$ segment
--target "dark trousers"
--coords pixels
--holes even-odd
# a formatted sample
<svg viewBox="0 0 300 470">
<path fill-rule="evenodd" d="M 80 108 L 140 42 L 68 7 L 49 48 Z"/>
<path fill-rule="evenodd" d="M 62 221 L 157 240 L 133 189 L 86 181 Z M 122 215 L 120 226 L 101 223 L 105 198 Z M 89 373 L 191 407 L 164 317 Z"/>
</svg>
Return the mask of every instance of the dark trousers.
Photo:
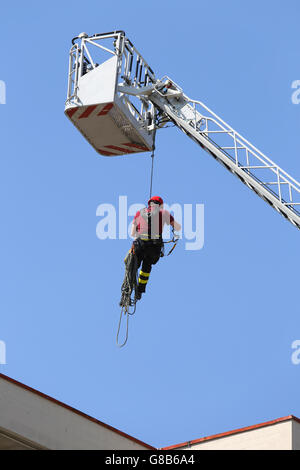
<svg viewBox="0 0 300 470">
<path fill-rule="evenodd" d="M 145 292 L 146 286 L 147 285 L 152 267 L 154 265 L 158 262 L 161 254 L 162 246 L 162 242 L 159 240 L 153 240 L 145 241 L 137 238 L 134 242 L 134 248 L 137 259 L 137 263 L 138 269 L 141 265 L 138 281 L 138 288 L 140 292 Z"/>
</svg>

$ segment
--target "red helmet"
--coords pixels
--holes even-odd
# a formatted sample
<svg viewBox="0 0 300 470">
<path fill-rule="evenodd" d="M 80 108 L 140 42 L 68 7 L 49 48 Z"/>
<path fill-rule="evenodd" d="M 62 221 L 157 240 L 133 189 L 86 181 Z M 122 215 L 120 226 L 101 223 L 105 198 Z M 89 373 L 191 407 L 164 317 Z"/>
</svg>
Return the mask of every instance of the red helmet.
<svg viewBox="0 0 300 470">
<path fill-rule="evenodd" d="M 162 198 L 158 196 L 154 196 L 150 198 L 148 202 L 148 207 L 150 204 L 150 202 L 155 202 L 159 204 L 159 205 L 163 205 L 163 203 L 164 203 Z"/>
</svg>

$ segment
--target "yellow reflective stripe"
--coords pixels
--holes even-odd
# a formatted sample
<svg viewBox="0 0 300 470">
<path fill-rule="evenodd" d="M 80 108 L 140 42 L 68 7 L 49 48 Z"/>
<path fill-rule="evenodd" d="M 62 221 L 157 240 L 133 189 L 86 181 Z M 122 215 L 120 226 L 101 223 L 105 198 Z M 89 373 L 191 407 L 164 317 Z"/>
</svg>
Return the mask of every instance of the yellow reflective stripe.
<svg viewBox="0 0 300 470">
<path fill-rule="evenodd" d="M 150 275 L 150 273 L 143 272 L 142 269 L 139 274 L 145 277 L 149 277 Z"/>
<path fill-rule="evenodd" d="M 158 236 L 154 236 L 150 238 L 146 235 L 141 234 L 141 235 L 136 238 L 138 238 L 144 241 L 158 240 L 162 237 Z"/>
<path fill-rule="evenodd" d="M 145 284 L 149 281 L 148 280 L 144 280 L 139 278 L 138 281 L 140 284 Z"/>
</svg>

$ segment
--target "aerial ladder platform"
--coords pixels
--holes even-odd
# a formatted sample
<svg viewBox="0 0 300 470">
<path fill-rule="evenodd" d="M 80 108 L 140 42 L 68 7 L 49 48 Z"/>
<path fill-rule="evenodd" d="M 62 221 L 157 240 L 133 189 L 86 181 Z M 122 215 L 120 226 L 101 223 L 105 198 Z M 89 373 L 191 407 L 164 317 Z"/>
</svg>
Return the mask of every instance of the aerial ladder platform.
<svg viewBox="0 0 300 470">
<path fill-rule="evenodd" d="M 89 36 L 85 32 L 73 39 L 69 61 L 68 91 L 65 109 L 65 114 L 100 155 L 111 157 L 152 151 L 154 146 L 156 130 L 171 122 L 175 125 L 272 207 L 300 230 L 300 183 L 265 155 L 218 116 L 203 103 L 189 98 L 175 82 L 167 76 L 157 79 L 152 69 L 126 36 L 123 30 Z"/>
</svg>

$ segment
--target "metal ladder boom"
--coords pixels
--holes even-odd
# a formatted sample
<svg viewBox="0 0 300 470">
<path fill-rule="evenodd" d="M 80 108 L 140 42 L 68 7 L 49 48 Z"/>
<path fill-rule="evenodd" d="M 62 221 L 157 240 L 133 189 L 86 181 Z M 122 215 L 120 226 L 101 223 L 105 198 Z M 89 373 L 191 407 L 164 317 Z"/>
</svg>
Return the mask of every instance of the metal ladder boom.
<svg viewBox="0 0 300 470">
<path fill-rule="evenodd" d="M 219 117 L 204 104 L 198 101 L 188 98 L 177 84 L 167 76 L 156 82 L 151 92 L 147 91 L 147 97 L 166 118 L 171 121 L 218 161 L 222 164 L 265 201 L 268 203 L 300 230 L 300 183 L 292 177 L 255 147 Z"/>
</svg>

